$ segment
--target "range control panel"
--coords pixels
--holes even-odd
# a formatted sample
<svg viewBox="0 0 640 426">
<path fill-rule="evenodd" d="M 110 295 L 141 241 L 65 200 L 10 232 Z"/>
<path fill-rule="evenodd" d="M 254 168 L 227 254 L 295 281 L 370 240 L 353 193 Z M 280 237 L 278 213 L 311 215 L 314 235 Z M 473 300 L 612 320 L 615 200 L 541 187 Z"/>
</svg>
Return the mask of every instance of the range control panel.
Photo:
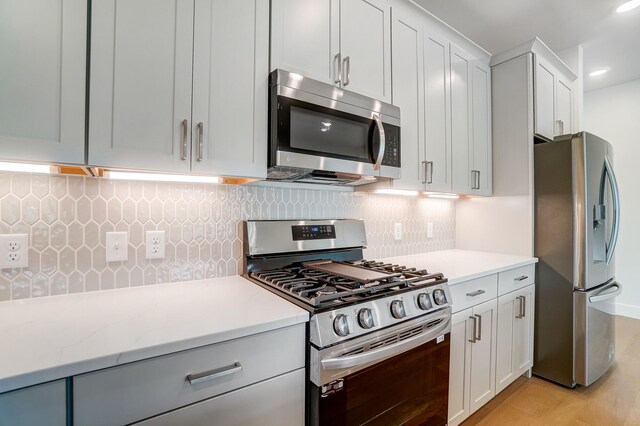
<svg viewBox="0 0 640 426">
<path fill-rule="evenodd" d="M 293 241 L 307 240 L 330 239 L 336 239 L 335 225 L 293 225 L 292 228 Z"/>
</svg>

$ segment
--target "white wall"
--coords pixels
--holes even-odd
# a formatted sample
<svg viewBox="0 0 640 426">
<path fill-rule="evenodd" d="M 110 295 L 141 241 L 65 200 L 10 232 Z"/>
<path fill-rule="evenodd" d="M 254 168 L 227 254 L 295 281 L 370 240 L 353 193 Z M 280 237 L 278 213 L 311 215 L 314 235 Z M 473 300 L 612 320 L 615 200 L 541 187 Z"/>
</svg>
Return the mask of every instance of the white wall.
<svg viewBox="0 0 640 426">
<path fill-rule="evenodd" d="M 616 257 L 616 278 L 624 287 L 622 295 L 616 299 L 615 310 L 616 314 L 640 318 L 640 79 L 625 83 L 584 93 L 584 129 L 610 141 L 614 148 L 614 167 L 621 192 L 621 228 Z"/>
</svg>

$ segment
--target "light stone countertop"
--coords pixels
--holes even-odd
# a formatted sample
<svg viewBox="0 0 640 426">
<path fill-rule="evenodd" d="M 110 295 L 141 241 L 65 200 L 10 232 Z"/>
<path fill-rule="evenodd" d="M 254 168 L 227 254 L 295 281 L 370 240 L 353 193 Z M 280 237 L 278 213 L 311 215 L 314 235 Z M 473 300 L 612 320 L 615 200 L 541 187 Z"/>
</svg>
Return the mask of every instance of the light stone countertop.
<svg viewBox="0 0 640 426">
<path fill-rule="evenodd" d="M 231 277 L 49 297 L 0 302 L 0 393 L 82 373 L 267 331 L 309 321 L 309 312 L 239 276 Z"/>
<path fill-rule="evenodd" d="M 450 285 L 493 274 L 526 265 L 537 263 L 538 259 L 534 257 L 528 257 L 486 252 L 453 249 L 419 254 L 385 258 L 380 260 L 385 262 L 403 265 L 409 267 L 424 268 L 431 272 L 442 272 Z"/>
</svg>

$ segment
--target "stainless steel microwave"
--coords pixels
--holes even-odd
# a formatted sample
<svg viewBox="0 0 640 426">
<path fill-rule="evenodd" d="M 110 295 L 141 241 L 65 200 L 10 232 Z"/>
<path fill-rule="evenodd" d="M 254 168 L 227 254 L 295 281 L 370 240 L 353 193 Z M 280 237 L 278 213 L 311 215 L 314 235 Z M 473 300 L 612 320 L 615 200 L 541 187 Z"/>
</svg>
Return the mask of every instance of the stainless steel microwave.
<svg viewBox="0 0 640 426">
<path fill-rule="evenodd" d="M 400 109 L 392 105 L 345 90 L 330 84 L 324 83 L 282 70 L 275 70 L 270 74 L 268 179 L 275 180 L 352 186 L 369 183 L 382 179 L 392 179 L 401 177 Z"/>
</svg>

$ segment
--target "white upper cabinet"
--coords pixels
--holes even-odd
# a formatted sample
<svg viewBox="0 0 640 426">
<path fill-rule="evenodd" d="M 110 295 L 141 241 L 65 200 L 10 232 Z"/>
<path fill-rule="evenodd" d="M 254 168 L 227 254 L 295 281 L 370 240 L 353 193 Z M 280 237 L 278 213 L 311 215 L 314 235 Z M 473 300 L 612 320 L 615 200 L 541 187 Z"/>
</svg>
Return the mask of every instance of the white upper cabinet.
<svg viewBox="0 0 640 426">
<path fill-rule="evenodd" d="M 347 89 L 376 99 L 391 102 L 391 29 L 390 25 L 391 11 L 389 0 L 340 0 L 340 50 L 343 62 L 342 71 L 342 86 Z"/>
<path fill-rule="evenodd" d="M 192 171 L 202 174 L 211 173 L 226 175 L 254 177 L 266 177 L 268 84 L 268 55 L 269 13 L 268 2 L 260 0 L 196 0 L 195 5 L 193 95 L 193 120 L 191 128 L 193 144 Z"/>
<path fill-rule="evenodd" d="M 491 72 L 489 67 L 475 62 L 472 66 L 472 129 L 473 129 L 471 141 L 472 158 L 473 162 L 472 167 L 472 178 L 473 178 L 470 195 L 483 195 L 488 196 L 492 194 L 492 148 L 491 143 L 492 139 L 491 130 Z"/>
<path fill-rule="evenodd" d="M 472 136 L 471 127 L 471 106 L 472 98 L 471 75 L 472 69 L 471 65 L 472 57 L 452 44 L 450 52 L 451 72 L 451 123 L 453 167 L 452 189 L 454 193 L 464 194 L 470 192 L 475 176 L 472 172 L 473 166 L 473 156 L 471 141 Z"/>
<path fill-rule="evenodd" d="M 339 0 L 271 0 L 271 69 L 282 69 L 299 74 L 334 85 L 337 78 L 337 61 L 334 57 L 340 50 L 339 29 Z"/>
<path fill-rule="evenodd" d="M 95 0 L 92 5 L 91 76 L 89 129 L 89 165 L 119 168 L 148 169 L 172 172 L 188 172 L 191 107 L 191 84 L 193 37 L 193 2 L 186 0 L 144 0 L 121 2 L 114 0 Z"/>
<path fill-rule="evenodd" d="M 393 69 L 393 104 L 401 108 L 401 152 L 402 178 L 394 182 L 394 187 L 401 187 L 407 189 L 423 190 L 425 186 L 423 165 L 424 157 L 424 110 L 423 85 L 422 34 L 421 23 L 414 14 L 401 11 L 394 10 L 393 29 L 393 55 L 392 59 Z"/>
<path fill-rule="evenodd" d="M 535 133 L 551 141 L 555 136 L 572 133 L 572 90 L 573 85 L 572 80 L 563 76 L 561 72 L 540 54 L 535 54 L 534 67 L 534 119 Z"/>
<path fill-rule="evenodd" d="M 318 80 L 337 85 L 346 89 L 387 102 L 391 102 L 391 11 L 390 2 L 382 0 L 273 0 L 271 6 L 271 69 L 284 69 Z"/>
<path fill-rule="evenodd" d="M 424 58 L 425 112 L 426 154 L 424 171 L 427 190 L 445 192 L 451 192 L 452 187 L 451 178 L 451 125 L 450 114 L 451 108 L 450 99 L 450 46 L 448 40 L 435 35 L 426 35 L 424 39 Z"/>
<path fill-rule="evenodd" d="M 92 9 L 91 85 L 89 127 L 89 165 L 107 167 L 172 172 L 261 177 L 266 176 L 266 141 L 268 53 L 268 4 L 259 0 L 243 0 L 231 2 L 216 0 L 142 0 L 117 3 L 113 0 L 95 0 Z"/>
<path fill-rule="evenodd" d="M 54 163 L 83 164 L 85 139 L 85 106 L 87 7 L 87 0 L 3 0 L 0 4 L 0 159 Z"/>
</svg>

